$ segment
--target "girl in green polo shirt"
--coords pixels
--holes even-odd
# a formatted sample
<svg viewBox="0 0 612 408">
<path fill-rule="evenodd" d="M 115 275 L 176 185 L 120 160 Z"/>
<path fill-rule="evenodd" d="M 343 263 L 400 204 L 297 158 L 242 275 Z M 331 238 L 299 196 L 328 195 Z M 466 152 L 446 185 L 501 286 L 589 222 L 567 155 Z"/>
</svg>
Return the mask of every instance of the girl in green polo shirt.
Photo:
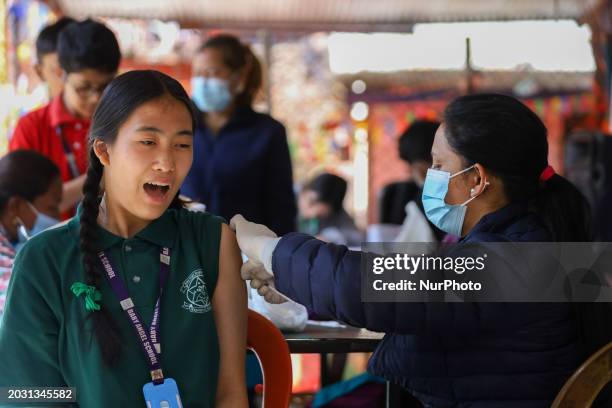
<svg viewBox="0 0 612 408">
<path fill-rule="evenodd" d="M 192 144 L 195 116 L 188 96 L 177 81 L 157 71 L 131 71 L 114 79 L 104 93 L 93 117 L 89 138 L 90 146 L 89 163 L 83 201 L 76 216 L 65 225 L 42 233 L 28 241 L 15 260 L 0 337 L 0 388 L 47 387 L 74 387 L 77 404 L 82 407 L 157 407 L 246 407 L 244 371 L 244 353 L 246 341 L 246 291 L 239 274 L 241 259 L 233 232 L 216 216 L 184 210 L 178 198 L 178 190 L 192 163 Z M 12 392 L 13 399 L 0 394 L 0 407 L 17 402 L 16 395 L 30 397 L 50 394 Z"/>
</svg>

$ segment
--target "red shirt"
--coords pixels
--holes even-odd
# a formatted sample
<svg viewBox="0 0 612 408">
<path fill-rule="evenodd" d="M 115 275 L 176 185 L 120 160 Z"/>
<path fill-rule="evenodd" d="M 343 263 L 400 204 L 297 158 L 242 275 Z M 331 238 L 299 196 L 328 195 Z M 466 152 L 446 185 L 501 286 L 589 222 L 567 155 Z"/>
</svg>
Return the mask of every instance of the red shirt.
<svg viewBox="0 0 612 408">
<path fill-rule="evenodd" d="M 90 124 L 89 120 L 79 119 L 68 112 L 62 100 L 62 94 L 52 99 L 48 105 L 30 112 L 19 119 L 9 143 L 9 151 L 20 149 L 34 150 L 51 159 L 60 169 L 62 180 L 65 182 L 73 179 L 62 141 L 62 136 L 74 154 L 79 174 L 84 174 L 87 169 L 87 136 Z"/>
</svg>

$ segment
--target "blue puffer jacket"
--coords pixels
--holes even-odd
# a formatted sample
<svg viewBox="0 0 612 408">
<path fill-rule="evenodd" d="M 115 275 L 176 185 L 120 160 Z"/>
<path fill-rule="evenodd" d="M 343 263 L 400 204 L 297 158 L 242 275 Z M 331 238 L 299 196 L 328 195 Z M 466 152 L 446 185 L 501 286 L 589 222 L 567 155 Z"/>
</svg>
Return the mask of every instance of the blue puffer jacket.
<svg viewBox="0 0 612 408">
<path fill-rule="evenodd" d="M 283 293 L 320 315 L 372 330 L 387 333 L 369 362 L 369 371 L 401 385 L 429 407 L 501 407 L 515 408 L 548 407 L 565 381 L 578 366 L 581 358 L 578 343 L 578 330 L 569 304 L 547 303 L 361 303 L 360 252 L 348 251 L 346 247 L 325 243 L 303 234 L 291 233 L 281 239 L 273 254 L 273 267 L 276 287 Z M 463 240 L 469 242 L 521 241 L 534 242 L 550 241 L 548 232 L 535 215 L 528 213 L 525 205 L 513 204 L 482 218 Z"/>
</svg>

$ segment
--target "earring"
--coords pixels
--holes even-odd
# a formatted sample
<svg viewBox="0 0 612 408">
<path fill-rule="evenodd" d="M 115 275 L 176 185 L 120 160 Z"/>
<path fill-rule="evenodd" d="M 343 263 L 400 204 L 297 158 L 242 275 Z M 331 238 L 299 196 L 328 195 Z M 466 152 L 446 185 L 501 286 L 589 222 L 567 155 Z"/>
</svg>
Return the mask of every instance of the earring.
<svg viewBox="0 0 612 408">
<path fill-rule="evenodd" d="M 475 190 L 473 187 L 470 191 L 470 195 L 473 196 L 474 196 L 475 192 Z"/>
</svg>

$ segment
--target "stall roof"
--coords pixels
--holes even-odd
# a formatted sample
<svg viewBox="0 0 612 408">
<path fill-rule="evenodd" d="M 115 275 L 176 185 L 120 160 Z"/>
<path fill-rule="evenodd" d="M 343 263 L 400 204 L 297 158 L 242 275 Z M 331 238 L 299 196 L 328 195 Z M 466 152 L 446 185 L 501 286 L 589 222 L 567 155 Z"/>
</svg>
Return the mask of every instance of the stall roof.
<svg viewBox="0 0 612 408">
<path fill-rule="evenodd" d="M 140 18 L 147 19 L 175 20 L 187 27 L 217 28 L 265 29 L 291 31 L 392 31 L 409 32 L 414 23 L 427 22 L 541 19 L 577 19 L 597 4 L 596 0 L 309 0 L 99 0 L 46 0 L 52 7 L 66 15 L 79 18 L 88 17 Z"/>
<path fill-rule="evenodd" d="M 474 73 L 474 82 L 478 91 L 485 91 L 510 92 L 519 94 L 521 89 L 528 94 L 522 96 L 575 93 L 580 92 L 586 92 L 592 89 L 593 73 L 585 72 L 540 72 L 515 70 L 503 71 L 479 71 Z M 443 90 L 456 90 L 466 79 L 466 71 L 454 70 L 414 70 L 410 71 L 400 71 L 389 73 L 379 73 L 365 72 L 354 74 L 337 76 L 349 89 L 352 82 L 359 79 L 364 81 L 367 86 L 368 98 L 375 98 L 381 95 L 392 95 L 403 96 Z M 353 95 L 353 99 L 363 98 L 363 96 Z"/>
</svg>

